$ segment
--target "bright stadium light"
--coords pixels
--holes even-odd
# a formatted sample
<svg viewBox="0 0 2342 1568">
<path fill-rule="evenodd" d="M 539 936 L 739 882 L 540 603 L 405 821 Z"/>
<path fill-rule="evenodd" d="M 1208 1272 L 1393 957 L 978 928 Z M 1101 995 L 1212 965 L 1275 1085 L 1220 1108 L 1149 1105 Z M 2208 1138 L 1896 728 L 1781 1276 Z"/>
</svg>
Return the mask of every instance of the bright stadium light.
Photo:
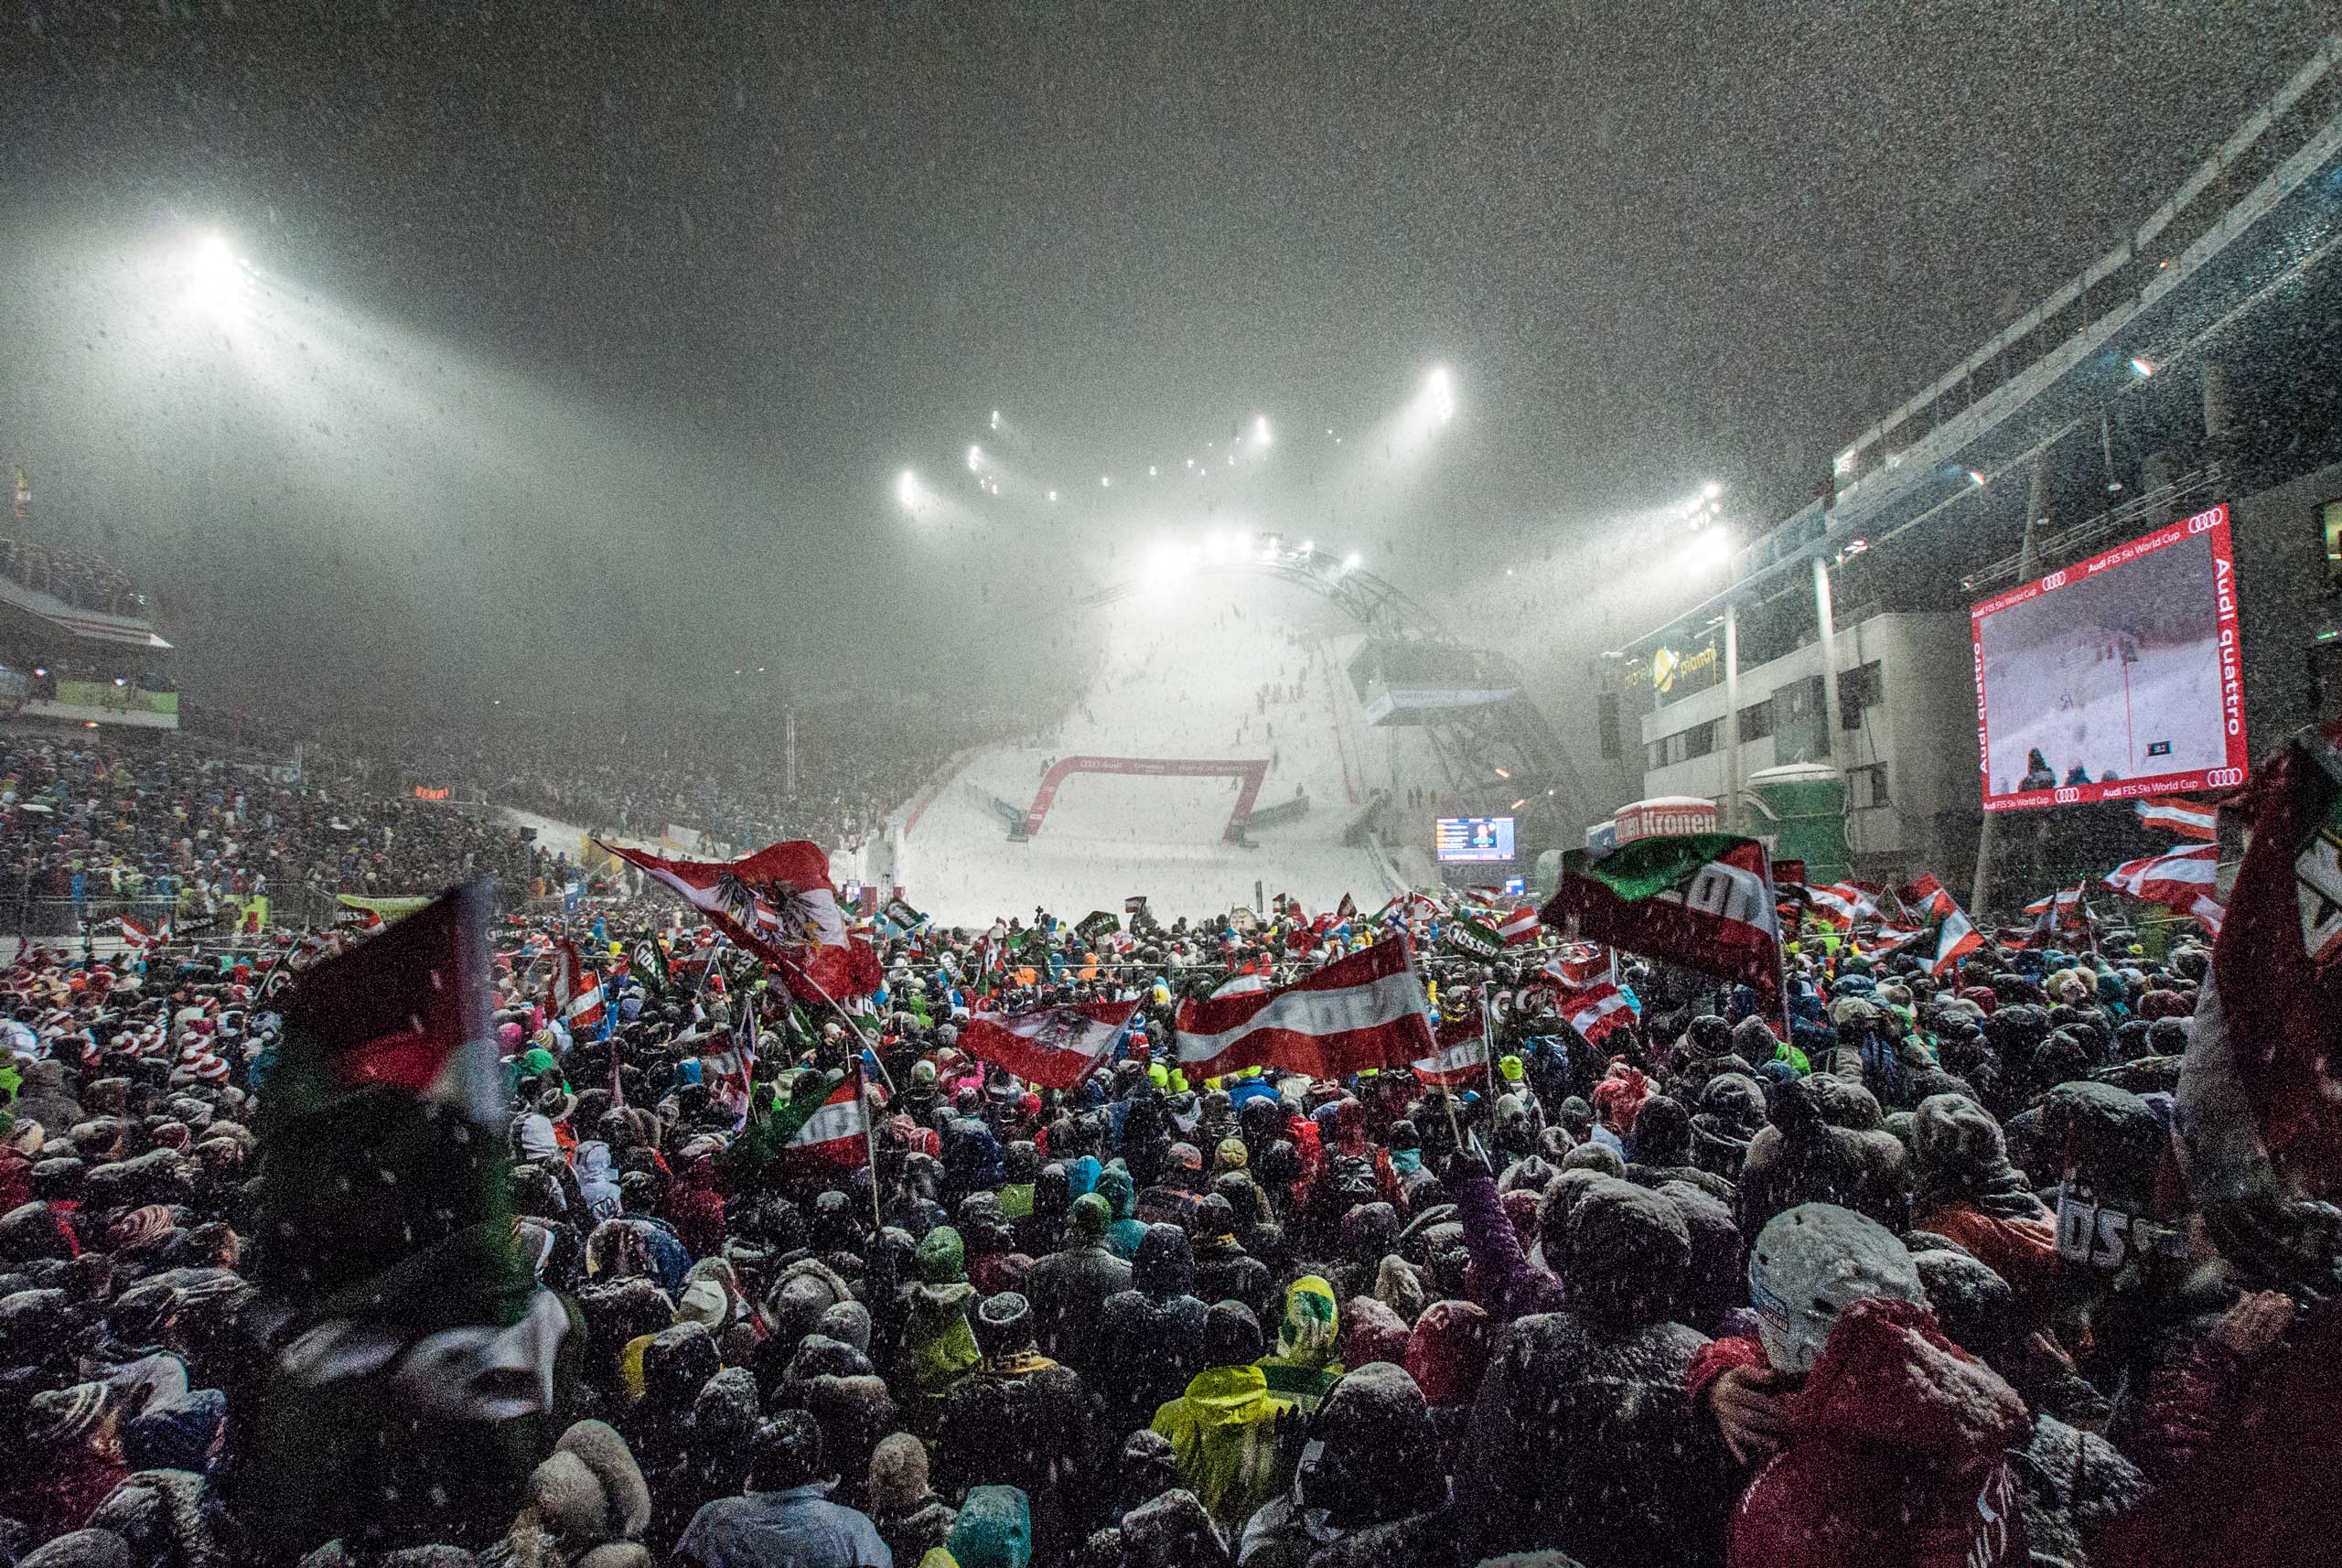
<svg viewBox="0 0 2342 1568">
<path fill-rule="evenodd" d="M 1256 415 L 1253 429 L 1254 441 L 1257 446 L 1265 446 L 1272 443 L 1273 438 L 1269 424 L 1264 415 Z"/>
<path fill-rule="evenodd" d="M 1362 558 L 1359 553 L 1353 552 L 1344 557 L 1342 564 L 1344 570 L 1355 570 L 1360 567 L 1362 564 Z"/>
<path fill-rule="evenodd" d="M 1101 488 L 1111 488 L 1112 480 L 1110 475 L 1101 475 L 1100 481 Z"/>
<path fill-rule="evenodd" d="M 212 311 L 231 308 L 253 286 L 247 263 L 238 259 L 225 236 L 215 231 L 203 233 L 189 253 L 187 263 L 191 298 L 198 304 Z"/>
<path fill-rule="evenodd" d="M 1713 502 L 1720 497 L 1723 488 L 1719 482 L 1711 481 L 1703 487 L 1702 493 L 1703 499 Z"/>
<path fill-rule="evenodd" d="M 1455 412 L 1455 402 L 1450 374 L 1445 366 L 1434 366 L 1425 379 L 1424 398 L 1430 415 L 1436 424 L 1445 424 L 1451 421 Z"/>
<path fill-rule="evenodd" d="M 1053 503 L 1058 499 L 1058 494 L 1056 489 L 1052 489 L 1047 491 L 1047 500 Z"/>
<path fill-rule="evenodd" d="M 991 412 L 989 427 L 995 432 L 1001 427 L 1001 412 L 995 409 Z"/>
<path fill-rule="evenodd" d="M 1156 477 L 1157 473 L 1157 467 L 1155 465 L 1149 465 L 1147 472 L 1149 478 Z"/>
<path fill-rule="evenodd" d="M 1311 555 L 1315 549 L 1314 541 L 1304 540 L 1299 546 L 1299 553 L 1305 557 Z"/>
<path fill-rule="evenodd" d="M 915 472 L 908 468 L 901 471 L 897 480 L 896 490 L 898 501 L 906 508 L 916 510 L 920 497 L 920 486 Z"/>
<path fill-rule="evenodd" d="M 966 458 L 967 467 L 972 472 L 980 471 L 983 459 L 981 446 L 972 443 L 968 449 Z"/>
</svg>

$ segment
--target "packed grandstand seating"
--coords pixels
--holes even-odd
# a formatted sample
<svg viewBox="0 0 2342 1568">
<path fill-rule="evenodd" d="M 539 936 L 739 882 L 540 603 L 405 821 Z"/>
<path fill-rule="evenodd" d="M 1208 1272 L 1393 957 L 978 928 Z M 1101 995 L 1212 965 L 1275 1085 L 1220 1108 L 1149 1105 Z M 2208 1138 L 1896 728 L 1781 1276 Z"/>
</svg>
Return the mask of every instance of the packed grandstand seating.
<svg viewBox="0 0 2342 1568">
<path fill-rule="evenodd" d="M 119 615 L 143 615 L 147 602 L 120 568 L 93 552 L 71 547 L 0 538 L 0 575 L 28 588 L 49 595 L 72 607 Z"/>
<path fill-rule="evenodd" d="M 287 899 L 298 894 L 402 893 L 489 874 L 521 887 L 559 871 L 516 832 L 472 813 L 372 790 L 361 774 L 312 750 L 304 754 L 298 779 L 280 778 L 266 760 L 238 758 L 201 737 L 166 732 L 74 731 L 17 734 L 0 741 L 0 906 L 57 900 L 145 903 L 208 912 L 255 895 Z"/>
</svg>

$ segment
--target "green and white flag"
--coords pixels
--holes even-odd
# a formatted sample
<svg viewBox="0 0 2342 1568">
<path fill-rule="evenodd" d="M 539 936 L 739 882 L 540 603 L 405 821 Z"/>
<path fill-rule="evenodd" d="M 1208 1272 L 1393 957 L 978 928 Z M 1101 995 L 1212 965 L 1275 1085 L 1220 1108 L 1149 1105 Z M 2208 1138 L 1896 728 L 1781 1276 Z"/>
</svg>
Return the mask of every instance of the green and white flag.
<svg viewBox="0 0 2342 1568">
<path fill-rule="evenodd" d="M 1093 943 L 1103 934 L 1119 930 L 1120 922 L 1117 917 L 1107 911 L 1096 909 L 1077 923 L 1075 929 L 1086 941 Z"/>
<path fill-rule="evenodd" d="M 882 910 L 886 919 L 906 932 L 913 931 L 924 926 L 929 918 L 909 906 L 904 899 L 898 897 L 888 900 Z"/>
<path fill-rule="evenodd" d="M 1444 946 L 1471 957 L 1486 959 L 1497 957 L 1506 946 L 1503 938 L 1493 929 L 1483 923 L 1459 918 L 1449 921 L 1442 928 L 1440 940 Z"/>
</svg>

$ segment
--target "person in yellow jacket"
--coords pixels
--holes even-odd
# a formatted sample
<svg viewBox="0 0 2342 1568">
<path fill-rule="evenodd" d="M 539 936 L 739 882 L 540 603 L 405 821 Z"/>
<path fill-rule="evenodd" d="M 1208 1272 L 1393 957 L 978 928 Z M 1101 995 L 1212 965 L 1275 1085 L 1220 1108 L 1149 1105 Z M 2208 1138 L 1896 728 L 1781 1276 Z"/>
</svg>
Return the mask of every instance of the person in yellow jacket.
<svg viewBox="0 0 2342 1568">
<path fill-rule="evenodd" d="M 1190 1380 L 1182 1397 L 1159 1406 L 1152 1428 L 1171 1444 L 1181 1485 L 1197 1496 L 1217 1526 L 1232 1538 L 1252 1513 L 1290 1485 L 1303 1432 L 1293 1402 L 1269 1393 L 1265 1371 L 1256 1364 L 1263 1348 L 1262 1331 L 1252 1311 L 1235 1301 L 1211 1306 L 1205 1328 L 1205 1369 Z"/>
</svg>

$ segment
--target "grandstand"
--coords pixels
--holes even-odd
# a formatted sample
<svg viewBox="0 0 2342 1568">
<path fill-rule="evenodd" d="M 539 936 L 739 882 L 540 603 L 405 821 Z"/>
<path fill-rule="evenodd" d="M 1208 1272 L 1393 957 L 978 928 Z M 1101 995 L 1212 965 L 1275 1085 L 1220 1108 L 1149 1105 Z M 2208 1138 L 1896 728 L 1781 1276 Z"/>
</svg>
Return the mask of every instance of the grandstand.
<svg viewBox="0 0 2342 1568">
<path fill-rule="evenodd" d="M 1825 763 L 1844 781 L 1845 857 L 1855 870 L 1883 875 L 1964 870 L 1985 858 L 2003 894 L 2097 861 L 2130 813 L 2078 808 L 2014 824 L 1998 849 L 1980 858 L 1977 723 L 1967 609 L 1972 602 L 2221 503 L 2230 508 L 2241 602 L 2245 722 L 2258 752 L 2300 724 L 2342 710 L 2331 588 L 2342 558 L 2342 413 L 2330 374 L 2342 286 L 2342 38 L 2335 36 L 2120 243 L 1844 446 L 1821 497 L 1738 550 L 1726 587 L 1623 647 L 1606 672 L 1609 690 L 1641 717 L 1642 794 L 1713 798 L 1751 832 L 1767 828 L 1767 803 L 1748 781 L 1776 766 Z M 1660 670 L 1695 669 L 1696 679 L 1652 680 Z"/>
<path fill-rule="evenodd" d="M 179 727 L 179 699 L 171 662 L 175 649 L 157 632 L 147 600 L 112 563 L 84 551 L 0 538 L 0 708 L 8 716 L 162 729 Z"/>
</svg>

